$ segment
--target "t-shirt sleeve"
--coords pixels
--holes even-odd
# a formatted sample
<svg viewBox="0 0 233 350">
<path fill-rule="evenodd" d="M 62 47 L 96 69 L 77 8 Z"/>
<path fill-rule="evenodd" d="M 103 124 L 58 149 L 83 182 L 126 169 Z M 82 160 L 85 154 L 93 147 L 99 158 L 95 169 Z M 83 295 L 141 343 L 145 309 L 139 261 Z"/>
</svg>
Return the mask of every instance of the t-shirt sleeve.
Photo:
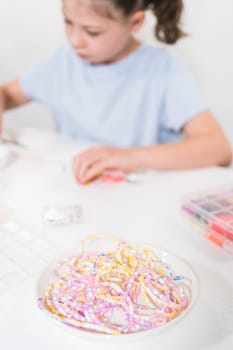
<svg viewBox="0 0 233 350">
<path fill-rule="evenodd" d="M 168 74 L 167 89 L 165 94 L 164 105 L 164 116 L 162 122 L 162 127 L 165 129 L 176 132 L 180 131 L 186 122 L 199 113 L 207 108 L 207 107 L 200 93 L 198 85 L 193 77 L 191 73 L 183 62 L 179 58 L 174 55 L 171 55 L 171 60 L 168 69 Z"/>
<path fill-rule="evenodd" d="M 65 53 L 62 47 L 52 53 L 49 57 L 38 64 L 21 76 L 20 80 L 20 84 L 22 89 L 26 96 L 33 100 L 43 103 L 50 107 L 55 107 L 57 99 L 59 98 L 61 77 L 63 72 L 62 72 L 64 65 L 64 57 Z"/>
</svg>

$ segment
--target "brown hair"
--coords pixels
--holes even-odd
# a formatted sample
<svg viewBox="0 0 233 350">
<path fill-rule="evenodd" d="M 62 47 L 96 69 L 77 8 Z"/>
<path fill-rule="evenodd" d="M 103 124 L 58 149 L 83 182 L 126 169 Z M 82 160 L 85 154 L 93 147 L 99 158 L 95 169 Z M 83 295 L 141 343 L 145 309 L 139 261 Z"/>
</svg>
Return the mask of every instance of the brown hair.
<svg viewBox="0 0 233 350">
<path fill-rule="evenodd" d="M 96 2 L 96 5 L 98 5 L 102 2 L 111 2 L 113 6 L 122 11 L 123 15 L 127 17 L 139 10 L 152 10 L 152 11 L 156 17 L 157 21 L 155 29 L 155 34 L 158 40 L 165 43 L 169 44 L 173 44 L 186 35 L 181 28 L 180 24 L 183 11 L 184 7 L 183 0 L 91 0 Z"/>
</svg>

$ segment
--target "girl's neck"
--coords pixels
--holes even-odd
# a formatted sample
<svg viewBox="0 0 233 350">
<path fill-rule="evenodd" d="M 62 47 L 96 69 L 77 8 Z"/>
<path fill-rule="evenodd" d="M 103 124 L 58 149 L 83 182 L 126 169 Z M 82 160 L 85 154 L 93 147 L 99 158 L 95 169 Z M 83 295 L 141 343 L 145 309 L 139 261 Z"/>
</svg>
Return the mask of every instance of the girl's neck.
<svg viewBox="0 0 233 350">
<path fill-rule="evenodd" d="M 115 56 L 110 60 L 106 62 L 105 63 L 105 64 L 109 64 L 114 63 L 126 57 L 132 53 L 139 48 L 140 45 L 141 47 L 141 42 L 136 39 L 133 36 L 130 41 L 126 47 L 118 54 Z"/>
</svg>

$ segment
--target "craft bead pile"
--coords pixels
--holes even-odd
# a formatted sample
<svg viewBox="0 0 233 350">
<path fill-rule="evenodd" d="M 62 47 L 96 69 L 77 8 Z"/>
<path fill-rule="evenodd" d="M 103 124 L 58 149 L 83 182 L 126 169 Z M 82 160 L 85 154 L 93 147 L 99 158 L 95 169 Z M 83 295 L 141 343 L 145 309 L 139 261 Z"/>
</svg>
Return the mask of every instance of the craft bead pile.
<svg viewBox="0 0 233 350">
<path fill-rule="evenodd" d="M 117 238 L 89 236 L 82 243 L 81 253 L 63 260 L 57 265 L 53 272 L 56 281 L 49 285 L 44 294 L 38 301 L 39 307 L 51 316 L 67 325 L 75 328 L 93 332 L 116 335 L 134 333 L 153 329 L 168 323 L 179 315 L 188 307 L 191 298 L 190 283 L 185 277 L 175 274 L 165 261 L 158 258 L 152 250 L 147 247 L 142 247 L 119 240 Z M 116 248 L 95 252 L 86 251 L 85 246 L 88 240 L 109 239 L 116 243 Z"/>
</svg>

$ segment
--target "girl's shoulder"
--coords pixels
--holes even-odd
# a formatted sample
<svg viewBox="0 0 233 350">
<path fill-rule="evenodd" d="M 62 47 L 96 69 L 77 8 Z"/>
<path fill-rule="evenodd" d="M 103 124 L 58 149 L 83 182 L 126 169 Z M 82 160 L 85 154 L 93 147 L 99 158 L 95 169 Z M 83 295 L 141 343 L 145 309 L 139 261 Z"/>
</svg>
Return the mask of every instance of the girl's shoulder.
<svg viewBox="0 0 233 350">
<path fill-rule="evenodd" d="M 169 47 L 163 46 L 159 46 L 155 44 L 146 44 L 148 43 L 142 45 L 141 55 L 140 60 L 146 71 L 150 74 L 157 73 L 174 74 L 177 72 L 181 72 L 188 69 L 189 70 L 187 63 L 175 50 Z"/>
<path fill-rule="evenodd" d="M 177 59 L 179 60 L 179 59 L 175 53 L 167 47 L 159 46 L 155 44 L 150 44 L 144 43 L 146 44 L 142 44 L 142 45 L 138 61 L 141 67 L 144 67 L 146 71 L 150 74 L 155 72 L 158 73 L 158 71 L 163 72 L 169 68 L 174 64 Z"/>
</svg>

